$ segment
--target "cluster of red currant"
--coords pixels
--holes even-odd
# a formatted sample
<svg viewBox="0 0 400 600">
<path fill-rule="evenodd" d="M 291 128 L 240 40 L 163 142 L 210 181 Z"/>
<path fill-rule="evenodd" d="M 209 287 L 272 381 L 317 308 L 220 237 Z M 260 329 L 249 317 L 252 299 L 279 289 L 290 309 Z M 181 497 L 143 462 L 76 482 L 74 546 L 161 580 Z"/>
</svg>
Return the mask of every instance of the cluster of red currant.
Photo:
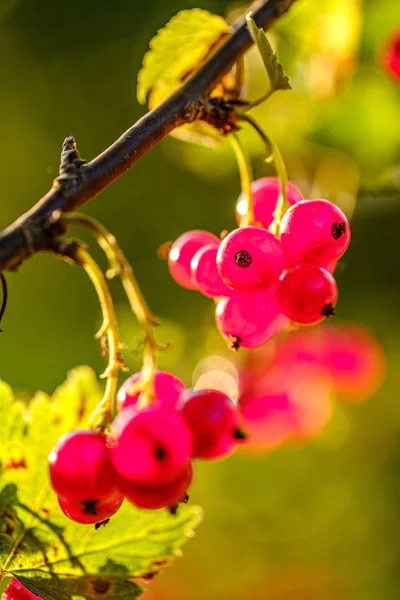
<svg viewBox="0 0 400 600">
<path fill-rule="evenodd" d="M 179 379 L 167 372 L 156 371 L 154 379 L 155 403 L 141 408 L 141 373 L 135 374 L 125 381 L 118 394 L 118 414 L 112 423 L 109 434 L 91 430 L 78 430 L 70 432 L 61 438 L 49 456 L 51 484 L 58 497 L 60 507 L 67 516 L 76 522 L 88 524 L 102 521 L 116 513 L 125 497 L 138 508 L 155 509 L 167 507 L 174 511 L 179 503 L 188 501 L 187 491 L 192 481 L 193 474 L 192 459 L 212 459 L 227 456 L 247 437 L 241 427 L 241 415 L 233 401 L 222 392 L 211 390 L 188 390 Z"/>
<path fill-rule="evenodd" d="M 280 192 L 279 180 L 271 177 L 258 180 L 252 183 L 252 211 L 254 225 L 246 226 L 242 217 L 248 213 L 247 199 L 241 194 L 237 204 L 237 213 L 239 228 L 231 232 L 221 241 L 211 233 L 197 230 L 187 232 L 178 238 L 171 247 L 169 255 L 169 268 L 172 276 L 183 287 L 200 290 L 205 296 L 217 298 L 216 315 L 217 327 L 235 350 L 241 346 L 250 348 L 261 346 L 269 340 L 291 320 L 302 325 L 316 324 L 333 314 L 338 295 L 337 285 L 332 275 L 337 261 L 345 252 L 350 242 L 350 228 L 347 218 L 337 206 L 325 200 L 304 200 L 295 186 L 288 184 L 286 193 L 290 207 L 283 216 L 277 237 L 270 231 Z"/>
</svg>

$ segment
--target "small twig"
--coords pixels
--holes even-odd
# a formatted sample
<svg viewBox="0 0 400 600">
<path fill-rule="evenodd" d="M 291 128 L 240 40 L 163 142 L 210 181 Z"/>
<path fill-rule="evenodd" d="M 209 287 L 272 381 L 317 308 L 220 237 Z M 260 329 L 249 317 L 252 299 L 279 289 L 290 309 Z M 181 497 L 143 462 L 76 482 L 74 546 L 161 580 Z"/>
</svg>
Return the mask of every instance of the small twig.
<svg viewBox="0 0 400 600">
<path fill-rule="evenodd" d="M 72 177 L 64 177 L 62 173 L 49 192 L 34 206 L 0 234 L 0 271 L 17 268 L 23 261 L 42 250 L 52 251 L 54 244 L 54 237 L 48 229 L 48 224 L 52 214 L 57 210 L 63 214 L 77 210 L 120 176 L 175 128 L 199 117 L 199 109 L 220 80 L 244 54 L 253 43 L 247 28 L 245 18 L 241 18 L 232 29 L 232 33 L 226 40 L 190 78 L 173 94 L 162 103 L 143 117 L 108 148 L 95 159 L 86 164 L 75 165 L 75 172 Z M 257 0 L 251 8 L 256 26 L 268 28 L 283 14 L 288 10 L 295 0 Z M 73 138 L 66 138 L 73 147 Z M 77 148 L 70 148 L 66 153 L 73 152 Z"/>
</svg>

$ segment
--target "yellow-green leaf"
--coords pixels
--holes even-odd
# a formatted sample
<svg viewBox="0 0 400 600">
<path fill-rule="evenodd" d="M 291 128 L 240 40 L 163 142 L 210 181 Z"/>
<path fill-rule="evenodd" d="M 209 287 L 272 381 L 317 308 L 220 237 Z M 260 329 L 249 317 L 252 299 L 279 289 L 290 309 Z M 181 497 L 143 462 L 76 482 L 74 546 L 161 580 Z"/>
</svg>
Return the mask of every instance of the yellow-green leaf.
<svg viewBox="0 0 400 600">
<path fill-rule="evenodd" d="M 195 8 L 195 9 L 181 11 L 168 22 L 166 26 L 161 29 L 151 41 L 149 51 L 145 54 L 142 68 L 139 72 L 137 94 L 139 102 L 145 104 L 148 100 L 154 105 L 149 95 L 159 87 L 166 83 L 172 91 L 181 85 L 186 76 L 202 62 L 216 43 L 231 30 L 225 20 L 221 17 L 204 10 Z"/>
<path fill-rule="evenodd" d="M 251 17 L 251 13 L 249 13 L 246 18 L 248 28 L 252 38 L 256 45 L 262 58 L 270 80 L 270 87 L 269 94 L 277 90 L 286 90 L 291 89 L 288 77 L 284 72 L 283 67 L 279 62 L 273 50 L 263 29 L 258 27 Z"/>
<path fill-rule="evenodd" d="M 59 508 L 56 496 L 49 484 L 47 456 L 60 435 L 72 429 L 87 427 L 89 414 L 101 397 L 101 388 L 93 371 L 87 367 L 80 367 L 69 374 L 67 381 L 58 388 L 52 397 L 38 392 L 27 407 L 15 399 L 9 387 L 0 382 L 0 571 L 15 577 L 35 594 L 47 600 L 91 599 L 95 595 L 96 585 L 103 588 L 102 598 L 136 598 L 142 591 L 130 580 L 149 574 L 154 574 L 180 554 L 180 548 L 191 535 L 201 516 L 200 508 L 193 506 L 182 506 L 174 517 L 167 510 L 141 511 L 126 502 L 108 525 L 98 528 L 76 524 L 65 517 Z"/>
</svg>

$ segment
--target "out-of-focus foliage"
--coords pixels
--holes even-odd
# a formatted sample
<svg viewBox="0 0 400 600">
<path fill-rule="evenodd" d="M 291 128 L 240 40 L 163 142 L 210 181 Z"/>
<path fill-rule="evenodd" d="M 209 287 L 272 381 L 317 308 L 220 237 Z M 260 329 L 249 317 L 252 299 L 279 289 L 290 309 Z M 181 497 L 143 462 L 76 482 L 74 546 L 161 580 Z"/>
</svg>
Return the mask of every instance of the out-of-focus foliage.
<svg viewBox="0 0 400 600">
<path fill-rule="evenodd" d="M 400 344 L 400 288 L 397 281 L 400 166 L 400 89 L 382 67 L 382 51 L 390 34 L 400 25 L 400 5 L 392 0 L 334 1 L 299 0 L 268 36 L 292 82 L 293 92 L 277 92 L 267 105 L 253 111 L 283 151 L 290 177 L 306 196 L 323 197 L 338 202 L 348 215 L 352 212 L 352 244 L 337 272 L 341 292 L 335 320 L 357 320 L 373 331 L 385 350 L 389 373 L 379 394 L 361 406 L 339 406 L 325 432 L 311 444 L 255 458 L 239 454 L 222 463 L 199 466 L 191 500 L 204 506 L 206 518 L 194 542 L 186 546 L 184 557 L 151 584 L 152 600 L 240 600 L 244 598 L 284 600 L 392 600 L 399 596 L 399 510 L 400 416 L 398 404 Z M 1 57 L 0 125 L 1 129 L 0 226 L 5 226 L 29 207 L 48 189 L 57 172 L 61 142 L 66 135 L 75 134 L 83 157 L 90 159 L 101 151 L 144 112 L 135 99 L 136 78 L 150 39 L 178 11 L 196 6 L 222 15 L 233 8 L 226 0 L 148 0 L 146 6 L 133 0 L 69 2 L 68 7 L 45 0 L 5 0 L 0 7 L 0 47 Z M 240 190 L 231 148 L 217 152 L 167 139 L 86 208 L 88 212 L 108 224 L 132 262 L 152 309 L 163 319 L 158 338 L 172 345 L 161 357 L 161 367 L 171 369 L 189 385 L 197 363 L 208 355 L 230 356 L 214 326 L 212 305 L 199 295 L 181 289 L 169 278 L 167 266 L 155 256 L 158 245 L 194 227 L 218 232 L 235 227 L 234 206 Z M 19 390 L 52 389 L 64 379 L 67 369 L 87 362 L 99 372 L 105 367 L 93 334 L 101 321 L 97 301 L 84 272 L 41 254 L 9 276 L 10 300 L 0 340 L 0 376 Z M 140 337 L 116 281 L 111 283 L 128 348 L 125 355 L 132 369 L 140 368 Z M 267 81 L 257 53 L 251 50 L 246 61 L 249 82 L 245 93 L 251 100 L 265 92 Z M 252 150 L 256 175 L 271 174 L 258 140 L 247 129 L 242 133 Z"/>
</svg>

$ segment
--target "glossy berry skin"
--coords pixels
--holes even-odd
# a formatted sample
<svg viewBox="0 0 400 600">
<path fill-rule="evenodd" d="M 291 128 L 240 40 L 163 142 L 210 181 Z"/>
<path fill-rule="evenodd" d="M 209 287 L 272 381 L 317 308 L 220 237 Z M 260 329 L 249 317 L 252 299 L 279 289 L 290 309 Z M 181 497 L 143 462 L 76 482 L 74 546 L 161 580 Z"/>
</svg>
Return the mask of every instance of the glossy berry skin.
<svg viewBox="0 0 400 600">
<path fill-rule="evenodd" d="M 285 257 L 285 268 L 290 268 L 302 264 L 324 267 L 337 260 L 344 254 L 350 242 L 350 225 L 344 213 L 335 205 L 325 200 L 305 200 L 293 205 L 285 214 L 280 225 L 280 237 Z"/>
<path fill-rule="evenodd" d="M 112 439 L 109 451 L 112 462 L 120 477 L 125 478 L 137 485 L 145 487 L 158 487 L 172 482 L 184 473 L 188 467 L 192 454 L 193 442 L 190 430 L 184 419 L 178 412 L 166 409 L 159 405 L 153 405 L 137 413 L 133 406 L 126 408 L 118 414 L 111 427 Z"/>
<path fill-rule="evenodd" d="M 76 430 L 62 436 L 49 455 L 50 478 L 52 486 L 57 494 L 72 502 L 83 502 L 94 499 L 99 500 L 107 498 L 117 490 L 117 477 L 110 460 L 107 445 L 107 439 L 104 434 L 89 430 Z"/>
<path fill-rule="evenodd" d="M 126 496 L 127 500 L 139 508 L 155 510 L 163 508 L 172 507 L 178 504 L 184 500 L 188 489 L 192 482 L 193 476 L 193 468 L 190 462 L 183 474 L 176 480 L 164 486 L 152 487 L 145 487 L 132 484 L 129 480 L 121 478 L 120 483 L 120 488 L 123 494 Z"/>
<path fill-rule="evenodd" d="M 221 299 L 218 303 L 216 309 L 216 321 L 219 331 L 228 338 L 230 346 L 234 349 L 241 347 L 252 348 L 258 347 L 263 345 L 285 326 L 286 321 L 282 316 L 276 299 L 275 286 L 267 291 L 253 294 L 242 293 L 238 292 L 230 297 Z"/>
<path fill-rule="evenodd" d="M 200 248 L 206 245 L 212 244 L 218 246 L 220 241 L 216 236 L 206 231 L 198 230 L 192 230 L 181 235 L 173 244 L 169 253 L 168 263 L 170 272 L 175 281 L 183 287 L 193 290 L 197 288 L 197 284 L 192 281 L 191 265 L 191 261 L 193 257 Z"/>
<path fill-rule="evenodd" d="M 58 497 L 58 501 L 61 509 L 68 518 L 80 524 L 94 524 L 111 517 L 117 512 L 123 503 L 124 497 L 120 492 L 117 492 L 108 498 L 98 501 L 94 500 L 83 503 L 75 503 L 59 496 Z"/>
<path fill-rule="evenodd" d="M 32 593 L 20 583 L 17 579 L 13 579 L 4 592 L 1 597 L 1 600 L 43 600 L 37 596 Z"/>
<path fill-rule="evenodd" d="M 191 262 L 192 278 L 196 285 L 198 290 L 207 297 L 216 297 L 229 295 L 232 290 L 222 279 L 218 271 L 216 259 L 218 248 L 215 244 L 207 245 L 200 249 L 194 256 Z"/>
<path fill-rule="evenodd" d="M 400 83 L 400 30 L 398 30 L 391 38 L 388 43 L 384 54 L 384 63 L 387 70 L 392 77 Z"/>
<path fill-rule="evenodd" d="M 180 398 L 179 407 L 182 415 L 190 427 L 194 441 L 193 457 L 203 459 L 213 459 L 223 457 L 233 452 L 238 443 L 243 442 L 245 436 L 241 428 L 241 416 L 234 402 L 225 394 L 216 390 L 202 389 L 197 391 L 191 390 L 185 391 Z"/>
<path fill-rule="evenodd" d="M 310 266 L 301 266 L 284 273 L 281 278 L 277 286 L 277 297 L 280 310 L 285 316 L 294 321 L 301 324 L 308 325 L 319 323 L 327 317 L 334 315 L 334 308 L 336 304 L 338 296 L 338 289 L 335 281 L 331 274 L 324 269 Z"/>
<path fill-rule="evenodd" d="M 173 410 L 176 408 L 176 404 L 181 393 L 186 389 L 184 384 L 175 376 L 168 372 L 158 370 L 155 374 L 154 383 L 154 389 L 157 402 L 161 404 L 166 408 Z M 119 411 L 130 406 L 135 406 L 140 396 L 140 392 L 131 392 L 132 388 L 140 381 L 141 371 L 129 377 L 122 385 L 118 393 L 118 403 Z"/>
<path fill-rule="evenodd" d="M 273 223 L 273 212 L 275 211 L 280 192 L 280 182 L 278 178 L 274 177 L 265 177 L 252 182 L 251 187 L 253 203 L 253 214 L 255 222 L 264 228 L 268 228 Z M 244 218 L 247 213 L 248 207 L 247 197 L 242 193 L 238 199 L 236 207 L 236 214 L 237 222 L 239 226 L 243 225 Z M 288 182 L 287 189 L 287 198 L 290 206 L 302 200 L 304 200 L 300 191 L 292 184 Z"/>
<path fill-rule="evenodd" d="M 237 291 L 254 292 L 264 289 L 277 282 L 283 268 L 283 251 L 279 240 L 265 229 L 251 226 L 234 230 L 222 241 L 219 247 L 217 257 L 218 270 L 222 278 L 226 283 Z"/>
</svg>

